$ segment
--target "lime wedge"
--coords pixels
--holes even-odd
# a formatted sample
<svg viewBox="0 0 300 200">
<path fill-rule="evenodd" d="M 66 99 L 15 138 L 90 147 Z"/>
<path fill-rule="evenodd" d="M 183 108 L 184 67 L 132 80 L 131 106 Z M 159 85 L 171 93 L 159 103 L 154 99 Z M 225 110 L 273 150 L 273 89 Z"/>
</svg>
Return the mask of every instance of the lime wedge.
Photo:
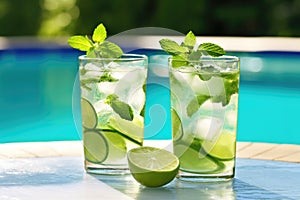
<svg viewBox="0 0 300 200">
<path fill-rule="evenodd" d="M 182 126 L 181 121 L 177 113 L 174 109 L 171 109 L 172 125 L 172 129 L 173 141 L 175 142 L 181 139 L 183 135 L 183 130 Z"/>
<path fill-rule="evenodd" d="M 108 153 L 107 157 L 104 162 L 106 164 L 120 164 L 124 163 L 124 159 L 126 158 L 126 154 L 127 150 L 125 139 L 122 136 L 115 132 L 111 131 L 101 131 L 101 132 L 106 139 L 108 144 Z"/>
<path fill-rule="evenodd" d="M 188 172 L 199 173 L 209 173 L 216 172 L 224 168 L 223 164 L 216 161 L 206 155 L 201 153 L 202 152 L 197 151 L 192 148 L 182 144 L 179 144 L 174 146 L 174 151 L 175 155 L 179 154 L 178 157 L 179 157 L 180 165 L 180 170 Z"/>
<path fill-rule="evenodd" d="M 203 148 L 210 156 L 215 157 L 221 160 L 230 160 L 234 158 L 235 156 L 235 149 L 236 139 L 235 135 L 229 132 L 223 132 L 216 141 L 204 141 L 202 145 Z"/>
<path fill-rule="evenodd" d="M 81 98 L 81 102 L 82 120 L 82 124 L 84 128 L 91 129 L 95 128 L 97 125 L 97 116 L 96 112 L 91 103 L 87 100 L 83 98 Z"/>
<path fill-rule="evenodd" d="M 178 172 L 179 166 L 179 161 L 177 157 L 170 152 L 165 150 L 152 147 L 139 147 L 130 150 L 127 155 L 130 170 L 134 178 L 140 183 L 145 186 L 150 187 L 159 187 L 164 185 L 168 183 L 174 179 Z"/>
<path fill-rule="evenodd" d="M 109 125 L 114 129 L 118 131 L 126 136 L 132 140 L 136 143 L 140 145 L 143 143 L 143 138 L 144 130 L 143 123 L 143 119 L 142 117 L 138 118 L 136 117 L 131 121 L 126 120 L 116 115 L 115 117 L 111 117 L 109 121 Z"/>
<path fill-rule="evenodd" d="M 108 155 L 108 145 L 107 141 L 102 134 L 96 131 L 88 131 L 83 133 L 84 151 L 85 159 L 90 162 L 93 163 L 97 164 L 101 163 L 106 160 L 106 159 Z"/>
</svg>

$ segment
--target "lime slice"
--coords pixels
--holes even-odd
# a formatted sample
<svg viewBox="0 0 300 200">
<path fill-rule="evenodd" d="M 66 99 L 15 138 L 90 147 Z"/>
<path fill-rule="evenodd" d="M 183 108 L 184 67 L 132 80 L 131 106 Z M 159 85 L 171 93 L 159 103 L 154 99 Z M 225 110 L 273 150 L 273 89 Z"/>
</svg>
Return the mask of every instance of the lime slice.
<svg viewBox="0 0 300 200">
<path fill-rule="evenodd" d="M 143 119 L 142 117 L 138 118 L 136 117 L 131 121 L 126 120 L 116 115 L 115 117 L 111 117 L 109 121 L 109 125 L 114 129 L 118 131 L 126 136 L 132 140 L 136 143 L 140 145 L 141 145 L 143 141 L 144 127 L 143 123 Z"/>
<path fill-rule="evenodd" d="M 104 163 L 107 164 L 121 164 L 125 162 L 123 159 L 125 159 L 127 150 L 125 139 L 122 136 L 115 132 L 111 131 L 101 131 L 101 132 L 106 139 L 108 144 L 108 153 L 107 158 L 106 158 Z"/>
<path fill-rule="evenodd" d="M 216 141 L 204 141 L 202 145 L 203 148 L 208 154 L 221 160 L 230 160 L 234 158 L 235 156 L 235 149 L 236 139 L 235 135 L 229 132 L 223 132 Z"/>
<path fill-rule="evenodd" d="M 86 160 L 92 163 L 98 164 L 103 162 L 107 158 L 108 154 L 108 145 L 107 141 L 102 134 L 96 131 L 88 131 L 83 133 L 84 148 L 84 152 L 85 158 Z"/>
<path fill-rule="evenodd" d="M 174 179 L 178 172 L 179 166 L 179 161 L 177 157 L 168 151 L 152 147 L 139 147 L 133 149 L 129 151 L 127 156 L 130 170 L 134 178 L 140 183 L 145 186 L 150 187 L 159 187 L 164 185 L 168 183 Z"/>
<path fill-rule="evenodd" d="M 179 154 L 178 157 L 179 157 L 180 165 L 180 170 L 188 172 L 197 173 L 214 173 L 219 171 L 223 169 L 223 164 L 213 160 L 213 159 L 200 152 L 195 150 L 192 148 L 182 144 L 179 144 L 174 146 L 174 151 L 175 155 Z"/>
<path fill-rule="evenodd" d="M 171 109 L 172 121 L 172 129 L 173 141 L 175 142 L 181 139 L 183 135 L 183 130 L 182 126 L 181 121 L 177 113 L 174 109 Z"/>
<path fill-rule="evenodd" d="M 81 103 L 82 119 L 82 123 L 83 127 L 87 128 L 88 129 L 92 129 L 96 127 L 97 125 L 97 117 L 96 112 L 91 103 L 87 100 L 83 98 L 81 98 Z"/>
</svg>

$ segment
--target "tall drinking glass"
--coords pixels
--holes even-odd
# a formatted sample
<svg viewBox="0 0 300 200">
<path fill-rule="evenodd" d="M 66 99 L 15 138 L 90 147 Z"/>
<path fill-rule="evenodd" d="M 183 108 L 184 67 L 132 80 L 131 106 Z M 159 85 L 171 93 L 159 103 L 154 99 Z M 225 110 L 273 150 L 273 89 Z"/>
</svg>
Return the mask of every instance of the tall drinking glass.
<svg viewBox="0 0 300 200">
<path fill-rule="evenodd" d="M 177 60 L 169 58 L 170 84 L 171 94 L 172 132 L 173 136 L 173 148 L 175 155 L 180 159 L 180 171 L 178 175 L 179 179 L 191 181 L 216 181 L 230 179 L 234 176 L 236 148 L 236 137 L 238 109 L 239 67 L 239 58 L 231 56 L 223 56 L 219 57 L 202 57 L 197 61 L 191 61 Z"/>
<path fill-rule="evenodd" d="M 84 146 L 85 168 L 88 173 L 104 174 L 124 174 L 129 173 L 126 156 L 128 150 L 143 145 L 144 127 L 144 116 L 146 96 L 146 82 L 148 62 L 147 56 L 142 55 L 126 54 L 119 58 L 90 58 L 83 56 L 79 56 L 80 68 L 81 108 L 83 144 Z"/>
</svg>

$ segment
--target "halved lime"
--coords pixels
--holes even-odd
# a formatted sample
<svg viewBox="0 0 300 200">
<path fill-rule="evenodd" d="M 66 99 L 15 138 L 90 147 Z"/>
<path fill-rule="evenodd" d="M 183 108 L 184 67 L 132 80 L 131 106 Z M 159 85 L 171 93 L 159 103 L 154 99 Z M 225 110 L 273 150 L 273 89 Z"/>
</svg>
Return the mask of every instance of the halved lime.
<svg viewBox="0 0 300 200">
<path fill-rule="evenodd" d="M 174 153 L 179 157 L 180 165 L 180 170 L 188 172 L 197 173 L 208 173 L 217 172 L 224 168 L 223 164 L 216 161 L 201 152 L 197 151 L 191 147 L 186 147 L 188 146 L 181 144 L 179 144 L 174 146 Z"/>
<path fill-rule="evenodd" d="M 83 133 L 84 151 L 85 159 L 90 162 L 98 164 L 101 163 L 106 160 L 106 159 L 108 155 L 108 143 L 107 141 L 102 134 L 96 131 L 88 131 Z"/>
<path fill-rule="evenodd" d="M 203 149 L 210 155 L 217 158 L 221 160 L 230 160 L 234 158 L 235 156 L 235 152 L 236 136 L 233 134 L 229 132 L 224 132 L 222 133 L 221 133 L 218 139 L 214 141 L 204 141 L 202 144 Z"/>
<path fill-rule="evenodd" d="M 168 183 L 174 179 L 178 172 L 179 166 L 179 161 L 177 157 L 170 152 L 165 150 L 152 147 L 139 147 L 130 150 L 127 155 L 130 170 L 134 178 L 140 183 L 145 186 L 150 187 L 159 187 L 164 185 Z"/>
<path fill-rule="evenodd" d="M 122 136 L 115 132 L 111 131 L 101 131 L 101 132 L 106 139 L 108 144 L 108 153 L 107 157 L 104 162 L 106 164 L 115 164 L 124 163 L 124 159 L 126 158 L 126 154 L 127 150 L 125 139 Z"/>
<path fill-rule="evenodd" d="M 172 131 L 173 141 L 175 142 L 181 139 L 183 135 L 183 130 L 181 121 L 176 111 L 172 108 L 171 110 L 172 124 Z"/>
<path fill-rule="evenodd" d="M 93 106 L 87 99 L 81 98 L 81 104 L 82 120 L 82 124 L 84 128 L 91 129 L 95 128 L 97 125 L 97 120 L 98 120 L 96 112 Z"/>
</svg>

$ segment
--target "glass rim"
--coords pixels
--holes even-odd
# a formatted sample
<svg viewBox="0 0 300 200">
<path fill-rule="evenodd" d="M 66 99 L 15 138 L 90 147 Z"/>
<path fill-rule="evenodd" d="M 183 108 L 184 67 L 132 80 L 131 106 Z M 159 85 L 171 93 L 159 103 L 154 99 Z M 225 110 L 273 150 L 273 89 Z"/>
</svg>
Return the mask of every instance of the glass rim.
<svg viewBox="0 0 300 200">
<path fill-rule="evenodd" d="M 80 55 L 78 58 L 83 61 L 83 60 L 88 61 L 141 61 L 146 60 L 149 58 L 145 55 L 141 54 L 123 54 L 121 57 L 117 58 L 102 58 L 98 57 L 94 58 L 87 57 L 87 55 Z"/>
<path fill-rule="evenodd" d="M 168 59 L 168 61 L 177 61 L 193 63 L 201 62 L 206 61 L 215 61 L 219 62 L 223 61 L 230 62 L 239 62 L 240 60 L 240 58 L 236 56 L 227 55 L 223 55 L 223 56 L 216 57 L 208 56 L 201 56 L 200 59 L 196 60 L 187 60 L 175 58 L 174 60 L 171 55 Z"/>
</svg>

